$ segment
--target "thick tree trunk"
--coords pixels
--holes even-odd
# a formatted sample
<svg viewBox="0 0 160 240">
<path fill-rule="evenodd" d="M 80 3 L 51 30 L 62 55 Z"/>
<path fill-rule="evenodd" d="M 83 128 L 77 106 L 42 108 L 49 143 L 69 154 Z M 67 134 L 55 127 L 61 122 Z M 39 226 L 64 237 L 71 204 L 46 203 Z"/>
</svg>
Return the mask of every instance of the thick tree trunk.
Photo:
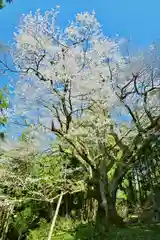
<svg viewBox="0 0 160 240">
<path fill-rule="evenodd" d="M 118 215 L 116 207 L 116 201 L 114 201 L 114 199 L 108 195 L 106 198 L 107 202 L 103 202 L 101 198 L 99 198 L 98 204 L 98 208 L 96 220 L 97 224 L 102 224 L 107 226 L 105 227 L 109 227 L 110 225 L 123 226 L 123 219 Z M 107 209 L 107 213 L 106 211 Z"/>
<path fill-rule="evenodd" d="M 98 179 L 96 186 L 97 190 L 96 191 L 98 203 L 97 219 L 97 223 L 104 224 L 108 226 L 111 225 L 115 225 L 122 226 L 124 225 L 123 220 L 118 214 L 117 212 L 116 205 L 116 196 L 119 184 L 121 183 L 126 172 L 125 169 L 120 166 L 116 169 L 111 182 L 109 184 L 108 181 L 105 165 L 102 164 L 99 170 L 99 174 L 95 176 L 99 178 Z"/>
<path fill-rule="evenodd" d="M 107 189 L 106 185 L 101 178 L 99 181 L 99 198 L 98 205 L 97 220 L 101 222 L 102 221 L 104 221 L 104 224 L 107 226 L 105 227 L 109 227 L 109 213 L 108 204 L 107 193 Z"/>
<path fill-rule="evenodd" d="M 108 212 L 109 220 L 110 224 L 118 226 L 122 226 L 124 225 L 122 217 L 119 216 L 117 212 L 116 205 L 116 201 L 113 197 L 109 196 L 108 197 Z"/>
<path fill-rule="evenodd" d="M 115 171 L 109 186 L 109 191 L 110 193 L 108 203 L 109 201 L 109 214 L 111 219 L 110 220 L 112 223 L 113 224 L 121 226 L 124 226 L 124 223 L 122 217 L 119 216 L 116 209 L 116 199 L 117 191 L 119 186 L 122 182 L 124 177 L 127 172 L 127 168 L 125 166 L 121 165 L 119 165 L 115 170 Z"/>
</svg>

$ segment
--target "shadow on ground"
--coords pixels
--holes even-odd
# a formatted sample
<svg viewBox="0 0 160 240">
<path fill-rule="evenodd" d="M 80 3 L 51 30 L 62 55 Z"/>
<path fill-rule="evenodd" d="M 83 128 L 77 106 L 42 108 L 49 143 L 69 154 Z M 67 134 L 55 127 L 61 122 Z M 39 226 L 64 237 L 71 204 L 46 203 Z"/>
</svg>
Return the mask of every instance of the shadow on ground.
<svg viewBox="0 0 160 240">
<path fill-rule="evenodd" d="M 97 228 L 92 224 L 82 224 L 78 226 L 76 230 L 75 237 L 76 240 L 160 240 L 160 224 L 152 225 L 135 225 L 129 226 L 129 225 L 123 228 L 113 228 L 108 231 L 110 232 L 105 232 L 101 227 Z"/>
</svg>

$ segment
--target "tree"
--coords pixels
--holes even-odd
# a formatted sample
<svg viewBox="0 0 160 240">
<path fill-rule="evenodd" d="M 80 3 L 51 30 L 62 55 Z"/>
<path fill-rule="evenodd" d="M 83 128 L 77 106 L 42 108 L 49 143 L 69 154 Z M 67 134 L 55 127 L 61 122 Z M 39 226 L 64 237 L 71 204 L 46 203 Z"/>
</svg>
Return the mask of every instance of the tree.
<svg viewBox="0 0 160 240">
<path fill-rule="evenodd" d="M 107 105 L 113 104 L 115 99 L 114 95 L 111 103 L 109 96 L 112 90 L 110 80 L 106 85 L 105 78 L 110 78 L 110 71 L 108 67 L 108 61 L 112 58 L 111 66 L 112 70 L 116 72 L 116 68 L 121 65 L 121 58 L 117 43 L 106 38 L 102 33 L 100 26 L 95 17 L 95 13 L 90 14 L 78 14 L 75 22 L 65 29 L 64 33 L 60 34 L 59 30 L 54 27 L 55 18 L 57 14 L 57 10 L 54 12 L 46 12 L 44 21 L 37 25 L 37 21 L 41 16 L 39 11 L 36 12 L 36 17 L 31 29 L 29 25 L 33 18 L 31 14 L 25 17 L 24 22 L 25 24 L 21 26 L 24 30 L 24 34 L 16 34 L 17 44 L 16 51 L 13 53 L 15 62 L 20 68 L 20 71 L 28 72 L 29 76 L 33 76 L 30 83 L 25 83 L 25 87 L 22 87 L 22 80 L 20 83 L 21 90 L 29 93 L 28 87 L 34 91 L 34 87 L 38 89 L 40 95 L 36 97 L 36 103 L 33 105 L 34 97 L 32 100 L 33 112 L 41 105 L 40 116 L 38 123 L 43 128 L 54 133 L 61 142 L 61 149 L 65 143 L 72 147 L 73 154 L 86 168 L 89 173 L 89 178 L 94 178 L 94 175 L 102 175 L 99 171 L 99 159 L 102 159 L 100 169 L 105 168 L 106 152 L 107 148 L 103 139 L 110 130 L 111 125 L 107 111 Z M 24 57 L 28 58 L 28 52 L 30 59 L 36 59 L 30 64 L 30 60 L 18 58 L 19 54 L 23 54 Z M 93 143 L 98 150 L 93 154 L 91 151 L 93 149 Z M 104 186 L 97 179 L 97 188 Z M 26 104 L 30 109 L 31 105 L 27 98 Z M 100 108 L 98 114 L 95 113 L 94 108 Z M 34 30 L 38 34 L 35 39 L 33 35 Z M 29 43 L 25 49 L 26 42 L 29 37 Z M 102 132 L 106 127 L 106 132 L 102 137 Z M 102 156 L 99 151 L 104 148 Z M 45 94 L 45 98 L 41 97 L 40 94 Z M 45 26 L 49 23 L 48 30 Z M 48 21 L 52 16 L 52 22 Z M 99 119 L 99 115 L 102 115 L 102 119 Z M 92 137 L 89 131 L 92 129 Z M 101 198 L 98 200 L 101 206 Z M 41 122 L 45 120 L 45 125 Z M 48 119 L 44 116 L 48 115 Z M 50 123 L 47 126 L 46 122 Z"/>
<path fill-rule="evenodd" d="M 2 131 L 3 129 L 6 125 L 8 120 L 7 117 L 7 110 L 9 106 L 8 93 L 9 93 L 8 90 L 7 86 L 6 86 L 0 90 L 0 114 L 1 112 L 0 117 L 0 128 L 1 126 L 0 135 L 0 139 L 3 140 L 5 139 L 5 135 L 4 131 Z"/>
<path fill-rule="evenodd" d="M 122 182 L 127 172 L 137 164 L 146 147 L 149 147 L 158 136 L 160 115 L 159 114 L 159 60 L 156 48 L 152 48 L 145 52 L 129 57 L 121 55 L 121 41 L 109 39 L 103 35 L 100 25 L 94 14 L 82 13 L 76 15 L 76 20 L 62 31 L 56 24 L 56 20 L 58 12 L 58 7 L 53 11 L 47 11 L 43 17 L 38 9 L 34 15 L 31 13 L 23 17 L 18 31 L 15 35 L 15 44 L 13 48 L 12 55 L 19 79 L 16 85 L 16 93 L 14 105 L 15 116 L 21 115 L 25 120 L 24 124 L 35 126 L 36 129 L 40 130 L 45 134 L 53 134 L 56 138 L 60 153 L 66 153 L 66 149 L 70 148 L 70 153 L 81 164 L 88 174 L 87 185 L 90 193 L 98 202 L 97 221 L 116 224 L 121 222 L 116 210 L 116 196 L 118 187 Z M 124 116 L 129 116 L 129 127 L 120 124 L 118 113 Z M 6 70 L 10 70 L 5 64 L 1 65 Z M 113 117 L 116 112 L 116 118 Z"/>
<path fill-rule="evenodd" d="M 3 0 L 0 0 L 0 9 L 4 8 L 5 6 L 5 4 Z M 12 3 L 12 0 L 6 0 L 6 3 Z"/>
</svg>

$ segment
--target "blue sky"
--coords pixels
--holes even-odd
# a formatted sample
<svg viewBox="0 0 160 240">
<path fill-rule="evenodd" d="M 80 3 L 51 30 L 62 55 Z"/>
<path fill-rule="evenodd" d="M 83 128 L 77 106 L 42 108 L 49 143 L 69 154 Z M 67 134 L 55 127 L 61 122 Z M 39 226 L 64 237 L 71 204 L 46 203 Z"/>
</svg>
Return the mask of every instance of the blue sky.
<svg viewBox="0 0 160 240">
<path fill-rule="evenodd" d="M 18 24 L 20 16 L 24 13 L 28 13 L 30 10 L 34 11 L 38 8 L 41 8 L 42 12 L 48 9 L 54 8 L 55 5 L 61 5 L 61 23 L 62 25 L 67 23 L 67 21 L 73 18 L 76 12 L 83 11 L 91 11 L 93 8 L 96 12 L 99 20 L 103 26 L 104 32 L 108 35 L 113 37 L 118 33 L 124 37 L 131 38 L 133 43 L 137 45 L 145 45 L 154 40 L 160 37 L 160 29 L 159 25 L 160 19 L 160 0 L 94 0 L 48 0 L 12 0 L 15 2 L 13 4 L 9 5 L 4 9 L 0 11 L 0 40 L 7 42 L 12 40 L 13 32 Z"/>
<path fill-rule="evenodd" d="M 57 5 L 60 5 L 60 23 L 62 27 L 67 24 L 68 20 L 72 20 L 77 12 L 90 11 L 95 10 L 98 19 L 102 25 L 103 31 L 110 37 L 115 37 L 117 33 L 121 36 L 131 40 L 133 45 L 142 47 L 147 45 L 155 40 L 159 39 L 160 35 L 160 0 L 93 0 L 37 0 L 13 0 L 15 3 L 7 5 L 4 9 L 0 10 L 0 41 L 6 44 L 13 41 L 13 33 L 18 25 L 20 17 L 23 13 L 27 13 L 31 10 L 34 12 L 38 7 L 43 11 L 53 8 Z M 2 87 L 7 80 L 2 76 L 0 76 L 0 87 Z"/>
</svg>

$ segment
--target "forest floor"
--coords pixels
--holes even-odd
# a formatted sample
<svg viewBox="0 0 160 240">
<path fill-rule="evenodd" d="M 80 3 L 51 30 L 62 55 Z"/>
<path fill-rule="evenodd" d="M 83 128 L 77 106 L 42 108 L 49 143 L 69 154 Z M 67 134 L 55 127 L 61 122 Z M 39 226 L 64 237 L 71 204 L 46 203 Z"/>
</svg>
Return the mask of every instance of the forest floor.
<svg viewBox="0 0 160 240">
<path fill-rule="evenodd" d="M 104 231 L 104 230 L 101 225 L 95 228 L 95 224 L 91 223 L 83 223 L 85 224 L 80 223 L 75 226 L 66 222 L 67 223 L 61 221 L 57 225 L 55 233 L 53 235 L 52 240 L 160 240 L 160 224 L 154 224 L 150 225 L 144 224 L 137 224 L 135 223 L 131 225 L 127 224 L 126 226 L 122 228 L 112 227 L 108 232 Z M 51 225 L 47 223 L 44 225 L 40 227 L 42 228 L 34 230 L 28 239 L 31 240 L 42 240 L 47 239 L 48 234 L 50 226 Z"/>
<path fill-rule="evenodd" d="M 82 226 L 76 233 L 72 239 L 77 240 L 160 240 L 160 225 L 133 225 L 135 226 L 130 226 L 123 228 L 114 228 L 109 231 L 109 232 L 102 234 L 102 232 L 93 236 L 92 231 L 93 230 L 89 231 L 89 227 L 88 229 L 87 226 Z M 69 237 L 68 240 L 70 240 Z M 86 235 L 85 233 L 86 230 Z"/>
<path fill-rule="evenodd" d="M 103 239 L 108 240 L 160 240 L 160 226 L 150 226 L 136 225 L 138 226 L 133 226 L 125 228 L 117 229 L 115 229 L 115 231 L 110 232 L 107 237 Z"/>
</svg>

